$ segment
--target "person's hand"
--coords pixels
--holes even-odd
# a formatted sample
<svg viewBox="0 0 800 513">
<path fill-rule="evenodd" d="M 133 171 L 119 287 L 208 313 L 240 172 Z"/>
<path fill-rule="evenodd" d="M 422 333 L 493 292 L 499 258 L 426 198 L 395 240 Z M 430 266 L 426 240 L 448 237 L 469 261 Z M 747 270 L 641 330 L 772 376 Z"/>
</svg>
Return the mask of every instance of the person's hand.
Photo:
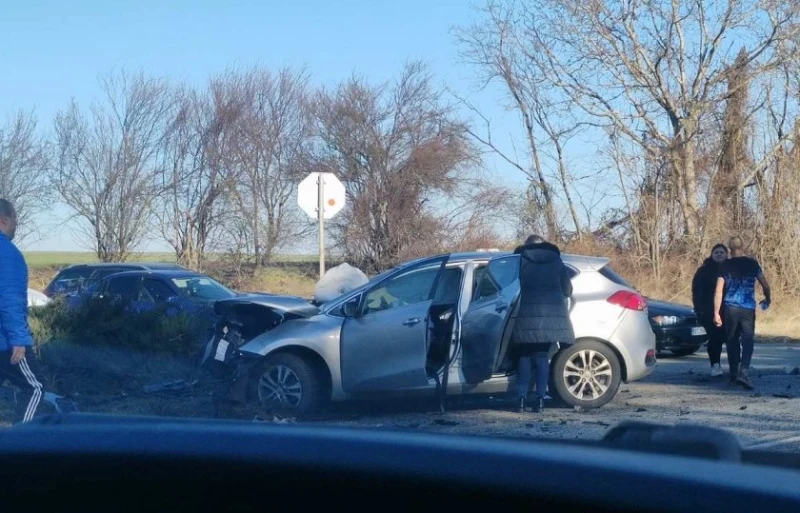
<svg viewBox="0 0 800 513">
<path fill-rule="evenodd" d="M 714 322 L 717 327 L 721 327 L 723 323 L 721 317 L 719 313 L 716 313 L 714 317 Z"/>
<path fill-rule="evenodd" d="M 12 352 L 10 362 L 12 365 L 16 365 L 20 362 L 25 358 L 26 350 L 25 346 L 14 346 Z"/>
</svg>

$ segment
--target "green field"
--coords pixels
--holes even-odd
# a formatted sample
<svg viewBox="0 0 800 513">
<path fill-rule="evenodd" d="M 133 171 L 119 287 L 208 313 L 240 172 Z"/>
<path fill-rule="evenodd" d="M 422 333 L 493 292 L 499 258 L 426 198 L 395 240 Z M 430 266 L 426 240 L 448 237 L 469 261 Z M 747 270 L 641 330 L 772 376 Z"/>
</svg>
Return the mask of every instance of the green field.
<svg viewBox="0 0 800 513">
<path fill-rule="evenodd" d="M 99 261 L 95 254 L 90 252 L 59 252 L 29 251 L 23 253 L 27 263 L 30 267 L 59 267 L 81 263 L 91 263 Z M 176 258 L 174 253 L 165 253 L 152 252 L 148 253 L 136 253 L 127 261 L 140 262 L 175 262 Z M 295 262 L 316 262 L 319 258 L 315 255 L 307 255 L 285 254 L 283 255 L 276 255 L 273 261 L 278 263 Z M 212 255 L 211 258 L 213 259 L 219 255 Z"/>
</svg>

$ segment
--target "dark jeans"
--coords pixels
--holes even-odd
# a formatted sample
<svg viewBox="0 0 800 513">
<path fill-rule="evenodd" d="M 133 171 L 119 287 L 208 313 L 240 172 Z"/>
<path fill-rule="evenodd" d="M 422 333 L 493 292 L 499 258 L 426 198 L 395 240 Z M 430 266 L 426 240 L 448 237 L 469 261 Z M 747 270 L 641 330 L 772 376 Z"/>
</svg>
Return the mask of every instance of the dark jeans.
<svg viewBox="0 0 800 513">
<path fill-rule="evenodd" d="M 744 369 L 749 369 L 754 348 L 755 314 L 755 310 L 741 308 L 730 306 L 725 306 L 723 314 L 723 327 L 726 334 L 728 359 L 731 373 L 735 375 L 739 368 Z"/>
<path fill-rule="evenodd" d="M 530 344 L 531 347 L 525 346 L 521 346 L 518 351 L 519 357 L 518 366 L 517 387 L 518 397 L 526 397 L 530 388 L 532 365 L 535 365 L 536 383 L 536 395 L 543 398 L 546 394 L 549 378 L 549 344 Z"/>
<path fill-rule="evenodd" d="M 711 365 L 720 364 L 722 347 L 727 342 L 727 336 L 724 328 L 716 326 L 712 318 L 701 318 L 701 322 L 706 331 L 708 336 L 707 349 L 709 360 Z"/>
</svg>

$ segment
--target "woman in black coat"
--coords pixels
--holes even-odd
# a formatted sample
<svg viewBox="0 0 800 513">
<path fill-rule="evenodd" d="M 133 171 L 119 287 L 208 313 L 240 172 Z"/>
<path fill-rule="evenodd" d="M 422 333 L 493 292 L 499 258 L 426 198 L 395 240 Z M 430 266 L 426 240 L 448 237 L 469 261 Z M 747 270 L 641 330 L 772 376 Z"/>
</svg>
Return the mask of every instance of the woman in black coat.
<svg viewBox="0 0 800 513">
<path fill-rule="evenodd" d="M 549 350 L 553 343 L 574 343 L 574 333 L 569 314 L 568 299 L 572 294 L 572 287 L 568 271 L 562 260 L 559 248 L 536 235 L 532 235 L 526 241 L 524 245 L 517 248 L 514 253 L 520 255 L 520 303 L 512 336 L 512 341 L 519 356 L 517 387 L 520 413 L 524 411 L 531 378 L 531 365 L 532 359 L 536 369 L 536 399 L 533 411 L 542 412 L 544 407 L 544 399 L 549 378 Z"/>
<path fill-rule="evenodd" d="M 714 297 L 720 265 L 728 259 L 729 252 L 727 247 L 723 244 L 718 244 L 713 247 L 710 255 L 697 270 L 692 281 L 692 299 L 695 312 L 708 334 L 707 350 L 711 367 L 711 375 L 717 377 L 723 374 L 720 363 L 722 346 L 726 341 L 725 330 L 714 323 Z"/>
</svg>

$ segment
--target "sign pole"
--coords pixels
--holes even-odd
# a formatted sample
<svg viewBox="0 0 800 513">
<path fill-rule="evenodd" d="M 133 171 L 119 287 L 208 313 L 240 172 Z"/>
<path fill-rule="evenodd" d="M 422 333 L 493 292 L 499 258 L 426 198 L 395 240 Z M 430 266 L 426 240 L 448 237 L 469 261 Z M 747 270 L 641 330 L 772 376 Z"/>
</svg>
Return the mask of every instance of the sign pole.
<svg viewBox="0 0 800 513">
<path fill-rule="evenodd" d="M 325 272 L 324 236 L 324 182 L 323 173 L 318 173 L 318 211 L 319 233 L 319 264 L 320 280 Z"/>
</svg>

